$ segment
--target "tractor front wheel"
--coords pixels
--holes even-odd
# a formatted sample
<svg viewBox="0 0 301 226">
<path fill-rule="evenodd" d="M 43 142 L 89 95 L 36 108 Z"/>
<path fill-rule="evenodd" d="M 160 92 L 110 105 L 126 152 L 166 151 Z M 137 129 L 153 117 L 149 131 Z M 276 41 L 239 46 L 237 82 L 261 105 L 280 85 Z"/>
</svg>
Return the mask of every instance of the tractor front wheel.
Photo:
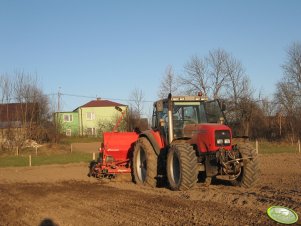
<svg viewBox="0 0 301 226">
<path fill-rule="evenodd" d="M 247 144 L 245 144 L 240 146 L 239 145 L 239 149 L 240 157 L 243 158 L 243 165 L 241 170 L 241 174 L 234 180 L 232 182 L 233 185 L 248 188 L 254 186 L 258 180 L 260 171 L 259 170 L 259 162 L 256 150 Z"/>
<path fill-rule="evenodd" d="M 139 138 L 135 145 L 134 149 L 132 165 L 132 174 L 134 182 L 138 184 L 145 185 L 153 187 L 156 187 L 157 181 L 156 179 L 157 175 L 157 157 L 153 148 L 149 141 L 144 137 L 140 137 L 142 138 Z"/>
<path fill-rule="evenodd" d="M 197 162 L 197 158 L 192 146 L 186 143 L 180 143 L 171 145 L 167 155 L 167 176 L 170 187 L 173 190 L 187 190 L 193 187 L 197 183 L 198 177 Z"/>
</svg>

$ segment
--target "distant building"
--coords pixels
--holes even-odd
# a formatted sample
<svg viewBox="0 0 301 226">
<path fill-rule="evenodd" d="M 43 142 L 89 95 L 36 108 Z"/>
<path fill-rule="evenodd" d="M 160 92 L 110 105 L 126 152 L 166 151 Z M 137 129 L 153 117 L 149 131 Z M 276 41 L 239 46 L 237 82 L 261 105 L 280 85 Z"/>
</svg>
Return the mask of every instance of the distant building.
<svg viewBox="0 0 301 226">
<path fill-rule="evenodd" d="M 30 121 L 31 122 L 36 122 L 38 117 L 38 105 L 33 103 L 9 103 L 5 104 L 0 104 L 0 128 L 4 128 L 19 127 L 23 124 Z"/>
<path fill-rule="evenodd" d="M 23 133 L 26 129 L 30 128 L 31 129 L 36 124 L 39 117 L 38 104 L 30 103 L 7 103 L 3 104 L 0 104 L 0 142 L 1 142 L 9 137 L 15 139 L 16 137 L 14 133 L 14 132 L 18 131 Z"/>
<path fill-rule="evenodd" d="M 81 106 L 70 112 L 59 112 L 55 113 L 56 121 L 57 119 L 61 128 L 61 132 L 69 136 L 83 136 L 87 135 L 94 136 L 98 134 L 99 126 L 101 122 L 115 123 L 116 119 L 121 116 L 121 112 L 115 109 L 117 107 L 123 111 L 127 111 L 127 105 L 122 104 L 107 100 L 103 100 L 98 98 L 97 100 L 93 100 Z"/>
<path fill-rule="evenodd" d="M 58 125 L 62 128 L 60 128 L 61 133 L 63 133 L 67 136 L 78 136 L 79 134 L 79 125 L 78 112 L 77 112 L 71 111 L 73 112 L 58 112 L 54 114 L 57 116 L 55 116 L 58 123 L 56 124 Z"/>
</svg>

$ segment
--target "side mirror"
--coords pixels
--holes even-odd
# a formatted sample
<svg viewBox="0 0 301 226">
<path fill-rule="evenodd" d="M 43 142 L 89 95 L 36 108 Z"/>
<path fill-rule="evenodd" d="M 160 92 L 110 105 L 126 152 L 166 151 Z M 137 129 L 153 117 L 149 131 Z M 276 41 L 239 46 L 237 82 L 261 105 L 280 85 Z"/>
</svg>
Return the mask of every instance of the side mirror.
<svg viewBox="0 0 301 226">
<path fill-rule="evenodd" d="M 159 112 L 163 112 L 163 100 L 159 100 L 161 101 L 157 101 L 156 104 L 156 111 Z"/>
</svg>

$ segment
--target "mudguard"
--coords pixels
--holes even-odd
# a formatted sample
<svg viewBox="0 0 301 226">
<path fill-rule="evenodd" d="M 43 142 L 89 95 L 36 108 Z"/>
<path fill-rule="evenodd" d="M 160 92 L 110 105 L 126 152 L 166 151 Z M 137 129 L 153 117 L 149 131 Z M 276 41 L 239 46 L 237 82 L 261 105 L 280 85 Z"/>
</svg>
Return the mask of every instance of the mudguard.
<svg viewBox="0 0 301 226">
<path fill-rule="evenodd" d="M 164 147 L 164 142 L 161 137 L 159 133 L 152 130 L 148 130 L 143 132 L 138 136 L 141 137 L 146 137 L 148 139 L 152 146 L 157 156 L 161 155 L 160 154 L 160 150 Z"/>
</svg>

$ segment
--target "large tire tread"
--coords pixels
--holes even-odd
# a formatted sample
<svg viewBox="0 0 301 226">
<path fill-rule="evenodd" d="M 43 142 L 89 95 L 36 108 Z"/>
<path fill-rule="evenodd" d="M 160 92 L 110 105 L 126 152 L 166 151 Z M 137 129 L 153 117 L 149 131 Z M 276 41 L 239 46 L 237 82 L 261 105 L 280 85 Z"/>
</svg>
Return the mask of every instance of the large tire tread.
<svg viewBox="0 0 301 226">
<path fill-rule="evenodd" d="M 152 146 L 146 137 L 142 137 L 140 138 L 139 138 L 135 145 L 134 149 L 132 167 L 132 173 L 133 181 L 137 184 L 144 185 L 152 187 L 156 187 L 157 183 L 157 156 Z M 141 152 L 141 149 L 144 150 L 146 156 L 147 166 L 146 173 L 146 177 L 144 181 L 141 180 L 138 175 L 137 171 L 139 170 L 139 166 L 137 166 L 137 155 L 140 150 Z"/>
<path fill-rule="evenodd" d="M 170 186 L 171 190 L 180 190 L 182 191 L 187 190 L 191 188 L 197 183 L 198 179 L 197 159 L 195 153 L 195 152 L 192 147 L 192 146 L 186 143 L 176 143 L 178 144 L 171 145 L 167 158 L 167 176 Z M 170 164 L 172 164 L 172 158 L 174 154 L 176 154 L 179 160 L 180 164 L 180 170 L 181 168 L 179 183 L 175 183 L 174 179 L 172 178 L 171 167 L 170 169 Z"/>
<path fill-rule="evenodd" d="M 249 145 L 245 144 L 245 145 L 240 146 L 239 150 L 242 158 L 246 158 L 251 157 L 251 159 L 249 159 L 243 160 L 243 168 L 242 175 L 240 175 L 237 179 L 232 182 L 234 185 L 239 186 L 246 188 L 249 188 L 255 186 L 259 179 L 260 170 L 259 167 L 259 161 L 258 156 L 256 152 L 256 149 L 253 148 Z"/>
</svg>

